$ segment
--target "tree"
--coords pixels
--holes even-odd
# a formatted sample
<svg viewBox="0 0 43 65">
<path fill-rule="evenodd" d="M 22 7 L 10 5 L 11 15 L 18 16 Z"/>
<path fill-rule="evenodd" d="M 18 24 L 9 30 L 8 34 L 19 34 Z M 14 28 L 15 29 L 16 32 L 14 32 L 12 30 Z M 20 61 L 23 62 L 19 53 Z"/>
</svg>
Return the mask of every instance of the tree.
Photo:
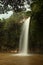
<svg viewBox="0 0 43 65">
<path fill-rule="evenodd" d="M 33 0 L 33 3 L 31 5 L 32 13 L 31 11 L 31 16 L 30 29 L 30 47 L 34 48 L 33 49 L 33 50 L 38 49 L 43 52 L 43 1 L 41 0 Z"/>
<path fill-rule="evenodd" d="M 0 0 L 0 5 L 1 3 L 0 8 L 2 12 L 3 9 L 3 13 L 8 10 L 12 10 L 13 9 L 15 11 L 20 11 L 25 9 L 24 6 L 24 4 L 25 0 L 6 0 Z M 26 0 L 27 2 L 28 4 L 29 2 L 29 0 Z"/>
</svg>

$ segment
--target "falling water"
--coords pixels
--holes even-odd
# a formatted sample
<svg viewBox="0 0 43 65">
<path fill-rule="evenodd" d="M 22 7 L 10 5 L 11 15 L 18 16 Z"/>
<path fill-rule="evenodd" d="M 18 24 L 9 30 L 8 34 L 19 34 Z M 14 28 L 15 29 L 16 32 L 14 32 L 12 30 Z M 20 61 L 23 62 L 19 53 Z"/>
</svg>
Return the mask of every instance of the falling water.
<svg viewBox="0 0 43 65">
<path fill-rule="evenodd" d="M 29 29 L 30 17 L 24 21 L 22 28 L 22 30 L 20 38 L 20 42 L 19 49 L 19 53 L 24 54 L 26 55 L 28 52 L 28 37 L 29 31 L 28 33 Z"/>
<path fill-rule="evenodd" d="M 25 20 L 24 21 L 21 32 L 20 38 L 19 49 L 19 53 L 17 54 L 13 54 L 13 56 L 30 56 L 32 54 L 28 54 L 28 39 L 29 29 L 30 17 L 29 17 Z"/>
</svg>

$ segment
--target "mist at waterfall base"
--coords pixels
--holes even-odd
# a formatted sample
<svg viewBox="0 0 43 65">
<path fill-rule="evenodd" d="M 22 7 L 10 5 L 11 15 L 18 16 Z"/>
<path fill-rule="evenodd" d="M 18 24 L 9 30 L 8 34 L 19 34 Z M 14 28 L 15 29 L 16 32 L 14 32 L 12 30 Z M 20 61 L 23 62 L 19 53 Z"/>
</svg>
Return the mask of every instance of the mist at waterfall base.
<svg viewBox="0 0 43 65">
<path fill-rule="evenodd" d="M 30 17 L 28 17 L 24 22 L 22 26 L 22 28 L 20 38 L 19 46 L 19 50 L 18 54 L 13 54 L 13 56 L 30 56 L 30 54 L 28 54 L 28 40 L 29 28 L 30 21 Z"/>
</svg>

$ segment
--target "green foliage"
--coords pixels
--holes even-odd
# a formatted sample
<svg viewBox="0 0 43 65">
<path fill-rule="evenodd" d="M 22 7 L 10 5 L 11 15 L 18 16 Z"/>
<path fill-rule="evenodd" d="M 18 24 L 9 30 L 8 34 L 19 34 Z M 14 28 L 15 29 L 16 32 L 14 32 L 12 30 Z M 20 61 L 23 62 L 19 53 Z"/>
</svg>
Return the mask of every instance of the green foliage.
<svg viewBox="0 0 43 65">
<path fill-rule="evenodd" d="M 18 48 L 19 45 L 20 29 L 21 28 L 21 24 L 20 23 L 15 22 L 17 20 L 13 21 L 14 19 L 12 19 L 11 18 L 6 20 L 4 18 L 3 20 L 0 20 L 0 51 L 3 51 L 4 50 L 4 51 L 7 51 L 12 49 L 15 49 Z M 10 19 L 11 19 L 11 20 Z"/>
<path fill-rule="evenodd" d="M 13 21 L 13 22 L 17 23 L 21 23 L 19 22 L 24 18 L 28 18 L 26 17 L 30 16 L 31 11 L 30 13 L 29 11 L 27 12 L 22 12 L 24 11 L 17 13 L 14 12 L 12 16 L 10 18 L 6 19 L 6 23 L 7 21 L 8 23 Z"/>
<path fill-rule="evenodd" d="M 0 18 L 0 51 L 7 51 L 13 49 L 17 49 L 19 46 L 19 40 L 21 31 L 21 27 L 22 23 L 19 22 L 22 20 L 24 19 L 22 18 L 28 18 L 26 17 L 30 16 L 30 12 L 22 12 L 24 11 L 17 13 L 14 12 L 12 16 L 10 18 L 1 20 Z"/>
<path fill-rule="evenodd" d="M 10 10 L 14 10 L 16 12 L 24 11 L 25 9 L 24 4 L 25 0 L 0 0 L 0 13 L 4 13 Z M 27 0 L 27 4 L 31 3 L 29 2 L 31 1 Z M 3 5 L 3 6 L 2 7 L 2 5 Z M 9 5 L 9 6 L 8 7 L 8 5 Z"/>
<path fill-rule="evenodd" d="M 34 0 L 34 2 L 31 4 L 32 12 L 31 12 L 31 22 L 30 22 L 30 48 L 32 48 L 32 49 L 35 52 L 36 51 L 37 52 L 37 50 L 41 52 L 43 52 L 43 1 L 42 0 L 39 1 L 39 0 L 37 0 L 36 1 Z M 38 49 L 36 50 L 36 49 Z"/>
<path fill-rule="evenodd" d="M 24 14 L 28 17 L 31 16 L 31 11 L 28 11 Z"/>
</svg>

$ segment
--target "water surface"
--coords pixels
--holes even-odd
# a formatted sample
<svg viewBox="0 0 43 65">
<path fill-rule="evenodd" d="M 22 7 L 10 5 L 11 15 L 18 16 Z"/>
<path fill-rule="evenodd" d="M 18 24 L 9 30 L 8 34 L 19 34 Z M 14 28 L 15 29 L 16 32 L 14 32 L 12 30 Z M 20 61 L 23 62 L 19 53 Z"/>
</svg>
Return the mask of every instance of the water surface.
<svg viewBox="0 0 43 65">
<path fill-rule="evenodd" d="M 43 55 L 38 55 L 40 54 L 36 55 L 37 54 L 30 56 L 12 56 L 9 54 L 4 54 L 6 53 L 2 54 L 1 52 L 0 57 L 0 65 L 43 65 Z"/>
</svg>

